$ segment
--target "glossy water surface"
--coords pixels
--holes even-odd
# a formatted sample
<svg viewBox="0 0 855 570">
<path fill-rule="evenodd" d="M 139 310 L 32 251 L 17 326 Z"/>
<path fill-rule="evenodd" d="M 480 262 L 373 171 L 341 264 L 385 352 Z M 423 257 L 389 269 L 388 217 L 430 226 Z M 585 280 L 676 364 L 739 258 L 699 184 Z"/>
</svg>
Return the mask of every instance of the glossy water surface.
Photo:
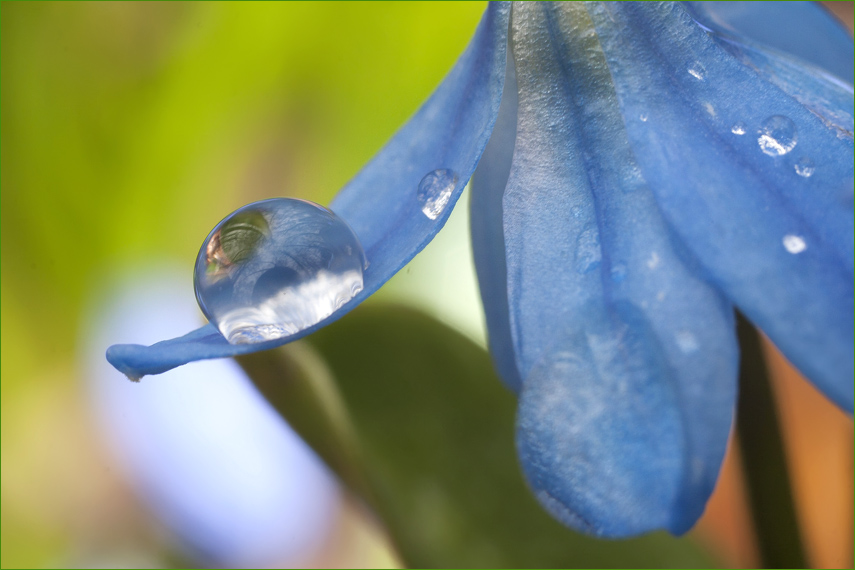
<svg viewBox="0 0 855 570">
<path fill-rule="evenodd" d="M 330 210 L 308 201 L 286 198 L 278 198 L 253 203 L 239 209 L 218 224 L 203 243 L 196 261 L 194 281 L 197 299 L 204 314 L 232 344 L 263 342 L 293 334 L 321 321 L 355 296 L 363 287 L 363 272 L 366 262 L 362 246 L 350 227 Z"/>
<path fill-rule="evenodd" d="M 792 120 L 785 116 L 779 115 L 775 115 L 766 119 L 761 126 L 758 132 L 758 143 L 762 151 L 769 156 L 780 156 L 788 153 L 797 145 L 797 129 Z"/>
<path fill-rule="evenodd" d="M 434 220 L 442 213 L 449 201 L 452 193 L 458 181 L 458 176 L 454 171 L 447 169 L 438 169 L 429 173 L 423 177 L 419 184 L 417 192 L 417 197 L 422 207 L 422 211 L 429 219 Z"/>
</svg>

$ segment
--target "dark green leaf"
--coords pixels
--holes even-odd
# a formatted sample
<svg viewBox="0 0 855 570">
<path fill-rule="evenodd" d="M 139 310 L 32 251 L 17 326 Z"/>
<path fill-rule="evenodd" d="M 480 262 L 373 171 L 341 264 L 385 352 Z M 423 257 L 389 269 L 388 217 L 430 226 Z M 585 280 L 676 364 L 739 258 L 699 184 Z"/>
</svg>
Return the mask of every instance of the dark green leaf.
<svg viewBox="0 0 855 570">
<path fill-rule="evenodd" d="M 353 490 L 362 495 L 383 520 L 404 561 L 412 567 L 702 567 L 715 564 L 693 542 L 660 533 L 629 541 L 605 541 L 579 535 L 557 523 L 541 508 L 524 484 L 514 449 L 515 397 L 497 380 L 487 353 L 468 339 L 439 322 L 405 307 L 374 305 L 356 309 L 353 314 L 299 342 L 271 351 L 240 357 L 240 362 L 264 394 Z"/>
</svg>

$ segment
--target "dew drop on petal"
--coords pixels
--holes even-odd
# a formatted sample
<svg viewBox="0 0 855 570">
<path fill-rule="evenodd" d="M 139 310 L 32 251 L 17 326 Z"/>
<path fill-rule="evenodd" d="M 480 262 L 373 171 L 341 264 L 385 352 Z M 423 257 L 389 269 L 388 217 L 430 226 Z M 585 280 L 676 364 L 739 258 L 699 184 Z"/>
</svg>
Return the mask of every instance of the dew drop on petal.
<svg viewBox="0 0 855 570">
<path fill-rule="evenodd" d="M 453 191 L 458 181 L 458 177 L 456 173 L 449 169 L 438 169 L 429 173 L 423 177 L 419 184 L 417 192 L 417 197 L 421 205 L 422 212 L 431 220 L 437 219 L 449 202 Z"/>
<path fill-rule="evenodd" d="M 758 143 L 762 151 L 769 156 L 781 156 L 791 151 L 797 145 L 797 130 L 795 125 L 792 120 L 785 116 L 781 115 L 774 115 L 765 120 L 758 131 Z"/>
<path fill-rule="evenodd" d="M 703 65 L 699 62 L 695 62 L 690 68 L 689 66 L 688 72 L 691 76 L 700 81 L 704 81 L 706 74 L 706 70 Z"/>
<path fill-rule="evenodd" d="M 643 122 L 647 122 L 648 120 L 648 118 L 647 114 L 640 114 L 639 119 Z"/>
<path fill-rule="evenodd" d="M 690 354 L 697 351 L 700 347 L 698 340 L 692 332 L 687 330 L 681 330 L 676 334 L 675 339 L 678 346 L 683 353 Z"/>
<path fill-rule="evenodd" d="M 802 157 L 794 166 L 795 172 L 800 176 L 805 178 L 809 178 L 813 174 L 815 170 L 815 166 L 812 160 L 807 157 Z"/>
<path fill-rule="evenodd" d="M 614 283 L 619 283 L 624 281 L 626 277 L 627 270 L 625 265 L 621 264 L 615 264 L 611 269 L 611 278 Z"/>
<path fill-rule="evenodd" d="M 805 240 L 800 236 L 793 234 L 788 234 L 783 237 L 782 243 L 787 251 L 792 254 L 797 254 L 803 252 L 807 247 Z"/>
<path fill-rule="evenodd" d="M 653 251 L 650 256 L 646 262 L 647 267 L 652 270 L 656 268 L 660 263 L 660 259 L 657 252 Z"/>
<path fill-rule="evenodd" d="M 363 271 L 366 266 L 365 254 L 359 240 L 347 224 L 330 210 L 308 201 L 288 198 L 277 198 L 253 203 L 238 209 L 218 224 L 207 237 L 200 250 L 195 266 L 194 285 L 201 310 L 231 344 L 263 342 L 294 334 L 323 320 L 358 294 L 363 289 Z"/>
<path fill-rule="evenodd" d="M 746 127 L 744 123 L 742 122 L 738 122 L 732 126 L 731 131 L 733 134 L 738 135 L 744 135 L 746 132 Z"/>
</svg>

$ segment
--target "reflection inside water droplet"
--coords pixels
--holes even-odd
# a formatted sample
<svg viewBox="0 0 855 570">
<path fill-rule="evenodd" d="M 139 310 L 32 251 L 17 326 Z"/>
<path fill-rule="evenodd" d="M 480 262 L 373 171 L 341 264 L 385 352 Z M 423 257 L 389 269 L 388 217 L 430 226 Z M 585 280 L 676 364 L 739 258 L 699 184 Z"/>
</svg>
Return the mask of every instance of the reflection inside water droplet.
<svg viewBox="0 0 855 570">
<path fill-rule="evenodd" d="M 362 246 L 348 225 L 332 212 L 316 204 L 299 199 L 279 198 L 249 204 L 239 209 L 218 224 L 205 240 L 196 261 L 194 280 L 197 299 L 204 314 L 232 344 L 263 342 L 294 334 L 323 320 L 359 293 L 363 287 L 363 270 L 366 265 Z"/>
<path fill-rule="evenodd" d="M 758 131 L 758 143 L 762 151 L 769 156 L 780 156 L 788 153 L 797 145 L 797 130 L 795 125 L 792 120 L 785 116 L 781 115 L 774 115 L 765 120 Z"/>
<path fill-rule="evenodd" d="M 429 219 L 434 220 L 438 218 L 449 202 L 453 191 L 458 181 L 458 177 L 456 173 L 449 169 L 438 169 L 429 173 L 423 177 L 419 184 L 417 192 L 417 197 L 422 206 L 422 211 Z"/>
<path fill-rule="evenodd" d="M 815 167 L 814 163 L 811 159 L 807 157 L 802 157 L 794 166 L 795 172 L 800 176 L 805 178 L 809 178 L 814 173 Z"/>
<path fill-rule="evenodd" d="M 788 234 L 783 237 L 782 243 L 787 251 L 792 254 L 797 254 L 803 252 L 807 247 L 805 240 L 800 236 L 793 234 Z"/>
<path fill-rule="evenodd" d="M 731 130 L 732 133 L 738 135 L 744 135 L 746 132 L 746 127 L 744 123 L 740 122 L 739 122 L 735 124 L 734 124 Z"/>
</svg>

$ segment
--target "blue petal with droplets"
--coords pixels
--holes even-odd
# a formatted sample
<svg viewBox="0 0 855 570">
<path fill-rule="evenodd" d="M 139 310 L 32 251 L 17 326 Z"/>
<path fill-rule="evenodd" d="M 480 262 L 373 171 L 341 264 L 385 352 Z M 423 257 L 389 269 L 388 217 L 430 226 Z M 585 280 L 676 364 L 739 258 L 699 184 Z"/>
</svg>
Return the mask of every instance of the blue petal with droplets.
<svg viewBox="0 0 855 570">
<path fill-rule="evenodd" d="M 756 72 L 762 77 L 792 97 L 817 117 L 840 138 L 851 141 L 853 137 L 853 116 L 852 111 L 853 87 L 818 68 L 790 58 L 780 53 L 764 49 L 759 46 L 724 38 L 715 37 L 716 43 L 742 63 Z"/>
<path fill-rule="evenodd" d="M 731 307 L 705 279 L 704 273 L 671 233 L 633 156 L 607 64 L 584 4 L 523 3 L 515 6 L 512 18 L 512 42 L 519 96 L 516 138 L 503 206 L 509 322 L 516 363 L 522 383 L 516 440 L 526 476 L 542 503 L 563 522 L 585 532 L 611 537 L 631 536 L 663 527 L 678 535 L 689 529 L 702 512 L 716 480 L 730 430 L 735 394 L 737 359 Z"/>
<path fill-rule="evenodd" d="M 849 82 L 853 83 L 853 60 L 852 39 L 843 27 L 818 2 L 792 2 L 788 1 L 744 2 L 719 1 L 715 2 L 686 2 L 687 9 L 694 19 L 707 28 L 721 35 L 740 37 L 788 53 L 822 68 Z"/>
<path fill-rule="evenodd" d="M 369 264 L 364 274 L 364 288 L 357 296 L 325 320 L 294 335 L 265 343 L 230 345 L 211 324 L 184 336 L 147 347 L 137 345 L 118 345 L 108 348 L 107 359 L 118 369 L 132 378 L 159 373 L 195 360 L 233 356 L 267 349 L 298 339 L 340 317 L 368 297 L 427 245 L 444 224 L 456 201 L 473 172 L 488 141 L 498 113 L 505 73 L 509 4 L 496 2 L 489 6 L 470 44 L 444 81 L 416 114 L 375 157 L 335 198 L 329 208 L 348 223 L 360 239 Z M 452 170 L 456 176 L 453 186 L 438 209 L 426 215 L 418 198 L 419 183 L 424 176 L 436 170 Z"/>
<path fill-rule="evenodd" d="M 703 31 L 680 5 L 610 2 L 590 9 L 606 55 L 637 161 L 667 220 L 706 270 L 709 277 L 832 401 L 851 413 L 853 408 L 853 217 L 852 209 L 853 143 L 851 135 L 792 96 L 725 49 Z M 844 109 L 820 91 L 810 95 L 851 123 L 852 105 L 851 91 Z M 812 164 L 809 177 L 800 167 Z M 648 117 L 647 122 L 633 120 L 641 115 Z"/>
</svg>

